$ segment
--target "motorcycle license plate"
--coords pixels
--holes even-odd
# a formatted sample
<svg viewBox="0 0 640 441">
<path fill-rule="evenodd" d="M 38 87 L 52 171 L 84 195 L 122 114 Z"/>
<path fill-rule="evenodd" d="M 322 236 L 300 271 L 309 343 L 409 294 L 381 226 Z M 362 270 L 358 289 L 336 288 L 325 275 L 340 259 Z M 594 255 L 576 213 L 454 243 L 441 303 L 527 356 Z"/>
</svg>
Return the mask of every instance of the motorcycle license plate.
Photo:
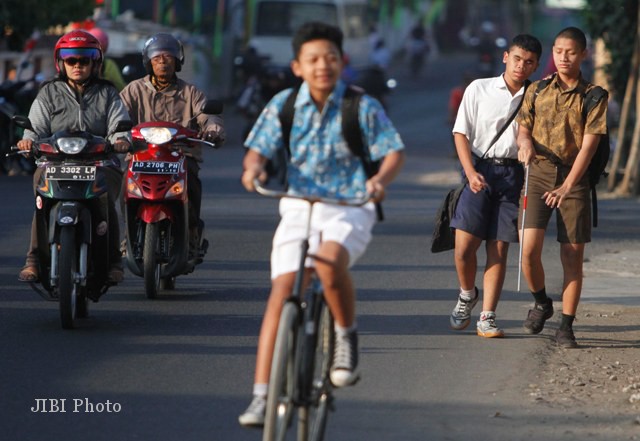
<svg viewBox="0 0 640 441">
<path fill-rule="evenodd" d="M 135 172 L 153 174 L 174 174 L 179 172 L 180 166 L 180 162 L 149 161 L 134 161 L 131 166 L 131 171 Z"/>
<path fill-rule="evenodd" d="M 96 166 L 77 166 L 55 165 L 47 165 L 45 171 L 45 175 L 46 179 L 53 180 L 87 181 L 91 181 L 95 180 L 96 170 Z"/>
</svg>

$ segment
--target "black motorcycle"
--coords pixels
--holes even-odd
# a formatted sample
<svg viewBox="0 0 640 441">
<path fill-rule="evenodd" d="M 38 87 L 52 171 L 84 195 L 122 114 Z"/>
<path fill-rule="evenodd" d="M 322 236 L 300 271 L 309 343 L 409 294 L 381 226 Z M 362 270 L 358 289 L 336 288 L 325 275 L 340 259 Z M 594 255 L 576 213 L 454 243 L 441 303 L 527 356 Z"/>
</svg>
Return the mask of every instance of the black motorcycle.
<svg viewBox="0 0 640 441">
<path fill-rule="evenodd" d="M 119 161 L 113 154 L 112 146 L 103 138 L 84 132 L 59 131 L 49 137 L 34 142 L 31 155 L 37 158 L 36 163 L 43 171 L 36 187 L 35 203 L 40 282 L 44 291 L 33 282 L 30 286 L 45 299 L 59 302 L 61 324 L 64 329 L 74 328 L 77 319 L 86 317 L 88 313 L 88 299 L 97 302 L 112 284 L 108 281 L 109 261 L 109 223 L 118 219 L 109 219 L 107 185 L 104 167 L 119 166 Z M 31 122 L 25 117 L 16 115 L 13 119 L 19 127 L 32 130 Z M 118 123 L 116 132 L 131 130 L 132 123 L 127 121 Z"/>
</svg>

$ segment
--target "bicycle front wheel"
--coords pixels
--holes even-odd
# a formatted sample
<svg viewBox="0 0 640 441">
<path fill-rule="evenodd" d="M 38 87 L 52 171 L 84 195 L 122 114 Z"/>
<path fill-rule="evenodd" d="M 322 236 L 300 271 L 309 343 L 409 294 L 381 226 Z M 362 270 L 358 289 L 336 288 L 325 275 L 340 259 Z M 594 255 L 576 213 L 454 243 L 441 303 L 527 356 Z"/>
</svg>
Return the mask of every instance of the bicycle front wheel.
<svg viewBox="0 0 640 441">
<path fill-rule="evenodd" d="M 263 437 L 263 441 L 283 441 L 290 426 L 295 405 L 294 400 L 297 379 L 296 370 L 295 353 L 297 345 L 299 316 L 300 312 L 297 305 L 288 301 L 282 308 L 273 356 L 270 375 Z"/>
<path fill-rule="evenodd" d="M 334 343 L 334 330 L 333 319 L 326 304 L 322 303 L 322 307 L 318 319 L 317 337 L 314 358 L 314 367 L 309 399 L 306 406 L 299 408 L 299 424 L 304 421 L 303 430 L 299 430 L 298 441 L 323 441 L 329 411 L 332 407 L 332 387 L 329 377 L 332 360 Z"/>
</svg>

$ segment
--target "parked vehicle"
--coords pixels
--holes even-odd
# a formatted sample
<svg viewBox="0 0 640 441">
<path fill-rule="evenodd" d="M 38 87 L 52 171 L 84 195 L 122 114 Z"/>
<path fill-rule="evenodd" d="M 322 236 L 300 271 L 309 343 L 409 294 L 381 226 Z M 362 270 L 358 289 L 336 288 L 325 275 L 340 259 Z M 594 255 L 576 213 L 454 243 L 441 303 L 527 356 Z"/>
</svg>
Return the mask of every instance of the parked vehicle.
<svg viewBox="0 0 640 441">
<path fill-rule="evenodd" d="M 156 121 L 138 124 L 131 130 L 135 152 L 129 163 L 126 175 L 124 197 L 124 210 L 126 245 L 125 255 L 128 268 L 134 274 L 144 278 L 145 291 L 148 298 L 156 298 L 160 289 L 174 289 L 176 276 L 190 273 L 202 262 L 208 247 L 208 241 L 202 238 L 204 226 L 200 224 L 198 234 L 198 249 L 190 253 L 187 180 L 187 171 L 184 150 L 199 144 L 215 147 L 214 143 L 199 139 L 197 131 L 169 122 Z M 210 100 L 202 111 L 208 114 L 222 113 L 222 103 Z"/>
<path fill-rule="evenodd" d="M 87 317 L 89 300 L 96 302 L 112 286 L 108 279 L 109 263 L 109 222 L 118 221 L 109 218 L 107 185 L 104 167 L 119 166 L 119 160 L 112 153 L 112 147 L 105 139 L 86 132 L 71 132 L 66 130 L 54 133 L 51 137 L 35 141 L 31 153 L 36 159 L 37 167 L 45 169 L 37 185 L 35 200 L 39 269 L 41 289 L 34 282 L 30 285 L 45 299 L 59 302 L 62 328 L 69 329 L 76 325 L 76 319 Z M 16 116 L 12 119 L 20 127 L 32 130 L 31 122 L 25 116 Z M 127 131 L 132 127 L 129 121 L 117 124 L 116 132 Z"/>
<path fill-rule="evenodd" d="M 369 61 L 369 21 L 370 13 L 367 0 L 256 0 L 249 43 L 259 54 L 268 57 L 270 66 L 289 72 L 289 65 L 292 58 L 291 49 L 291 39 L 297 29 L 307 21 L 319 21 L 339 27 L 344 35 L 343 46 L 344 52 L 350 56 L 352 66 L 357 69 L 366 66 Z"/>
</svg>

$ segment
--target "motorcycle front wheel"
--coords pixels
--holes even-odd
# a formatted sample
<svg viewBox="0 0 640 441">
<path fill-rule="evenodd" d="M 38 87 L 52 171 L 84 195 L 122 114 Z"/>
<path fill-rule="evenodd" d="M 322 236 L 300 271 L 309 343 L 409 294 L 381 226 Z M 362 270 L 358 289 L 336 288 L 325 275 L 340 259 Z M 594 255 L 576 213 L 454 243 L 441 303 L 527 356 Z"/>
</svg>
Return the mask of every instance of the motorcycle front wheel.
<svg viewBox="0 0 640 441">
<path fill-rule="evenodd" d="M 146 225 L 143 252 L 143 266 L 144 282 L 147 298 L 152 299 L 156 299 L 160 288 L 160 264 L 158 263 L 159 241 L 159 227 L 157 223 L 148 223 Z"/>
<path fill-rule="evenodd" d="M 62 328 L 66 329 L 70 329 L 74 328 L 78 310 L 78 291 L 79 289 L 75 280 L 78 266 L 75 230 L 73 227 L 63 227 L 60 236 L 59 262 L 58 269 L 58 291 L 60 314 Z"/>
</svg>

